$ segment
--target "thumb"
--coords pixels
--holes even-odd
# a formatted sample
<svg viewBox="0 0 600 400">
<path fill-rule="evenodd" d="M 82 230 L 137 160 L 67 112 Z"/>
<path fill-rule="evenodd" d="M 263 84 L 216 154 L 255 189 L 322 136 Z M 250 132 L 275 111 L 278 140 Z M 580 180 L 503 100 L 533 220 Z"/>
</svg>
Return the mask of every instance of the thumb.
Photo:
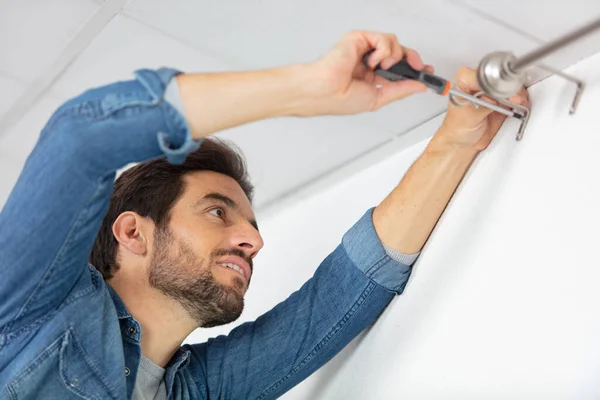
<svg viewBox="0 0 600 400">
<path fill-rule="evenodd" d="M 407 97 L 413 94 L 425 92 L 427 89 L 423 83 L 412 80 L 403 80 L 405 81 L 387 82 L 379 89 L 377 103 L 376 107 L 379 108 L 384 106 L 390 103 Z"/>
</svg>

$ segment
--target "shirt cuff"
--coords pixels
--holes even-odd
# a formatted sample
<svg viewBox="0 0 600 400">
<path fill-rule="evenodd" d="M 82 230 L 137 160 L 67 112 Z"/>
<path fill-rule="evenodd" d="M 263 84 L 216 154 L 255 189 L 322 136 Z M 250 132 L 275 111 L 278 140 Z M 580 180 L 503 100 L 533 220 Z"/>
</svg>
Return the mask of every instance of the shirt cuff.
<svg viewBox="0 0 600 400">
<path fill-rule="evenodd" d="M 160 101 L 161 97 L 170 106 L 167 111 L 175 127 L 174 132 L 185 132 L 185 135 L 176 135 L 172 133 L 158 132 L 158 142 L 160 148 L 171 163 L 180 164 L 184 162 L 188 154 L 196 150 L 200 147 L 202 140 L 193 140 L 191 133 L 183 112 L 183 105 L 177 84 L 174 78 L 182 72 L 169 68 L 161 68 L 157 70 L 139 70 L 134 73 L 138 80 L 148 91 L 155 100 Z"/>
<path fill-rule="evenodd" d="M 389 290 L 399 294 L 402 293 L 410 275 L 411 269 L 411 265 L 418 255 L 410 255 L 394 252 L 390 255 L 383 245 L 376 232 L 372 220 L 373 208 L 366 212 L 363 216 L 344 236 L 342 242 L 343 246 L 349 257 L 358 269 L 360 270 L 370 279 Z"/>
</svg>

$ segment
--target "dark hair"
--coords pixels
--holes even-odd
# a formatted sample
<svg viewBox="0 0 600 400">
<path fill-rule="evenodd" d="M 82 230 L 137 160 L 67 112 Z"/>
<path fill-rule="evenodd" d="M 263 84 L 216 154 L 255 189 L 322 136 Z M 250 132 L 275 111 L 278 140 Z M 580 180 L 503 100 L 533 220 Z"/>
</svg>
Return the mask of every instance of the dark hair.
<svg viewBox="0 0 600 400">
<path fill-rule="evenodd" d="M 164 157 L 139 164 L 125 171 L 116 181 L 111 197 L 108 211 L 105 216 L 89 257 L 89 262 L 99 270 L 105 279 L 110 279 L 119 267 L 117 260 L 118 243 L 112 232 L 112 225 L 120 214 L 127 211 L 132 211 L 144 217 L 149 217 L 159 227 L 167 226 L 169 220 L 170 210 L 183 191 L 183 176 L 194 171 L 212 171 L 226 175 L 236 180 L 250 201 L 252 201 L 253 189 L 242 153 L 231 144 L 219 139 L 205 139 L 197 151 L 190 153 L 183 164 L 171 164 Z"/>
</svg>

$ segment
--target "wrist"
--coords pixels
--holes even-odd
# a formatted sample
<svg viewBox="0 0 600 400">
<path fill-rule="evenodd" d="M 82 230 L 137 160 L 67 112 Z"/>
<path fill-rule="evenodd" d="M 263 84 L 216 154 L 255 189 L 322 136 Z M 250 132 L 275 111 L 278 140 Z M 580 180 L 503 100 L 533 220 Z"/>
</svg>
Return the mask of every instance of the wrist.
<svg viewBox="0 0 600 400">
<path fill-rule="evenodd" d="M 441 154 L 464 159 L 474 159 L 480 151 L 471 144 L 470 143 L 460 142 L 452 139 L 452 135 L 445 132 L 443 128 L 441 128 L 433 137 L 429 143 L 426 150 L 430 153 L 437 154 Z"/>
<path fill-rule="evenodd" d="M 319 114 L 317 105 L 320 97 L 319 93 L 323 92 L 325 88 L 320 88 L 321 82 L 314 69 L 310 63 L 302 63 L 289 66 L 278 69 L 279 77 L 281 84 L 281 88 L 285 91 L 286 101 L 282 104 L 282 108 L 279 116 L 288 116 L 305 117 L 314 116 Z"/>
</svg>

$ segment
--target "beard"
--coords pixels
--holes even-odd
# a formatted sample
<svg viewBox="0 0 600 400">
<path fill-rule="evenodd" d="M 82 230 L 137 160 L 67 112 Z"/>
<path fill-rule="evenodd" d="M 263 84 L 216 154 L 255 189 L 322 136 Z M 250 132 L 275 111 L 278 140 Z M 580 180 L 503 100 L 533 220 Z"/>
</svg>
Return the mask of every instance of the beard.
<svg viewBox="0 0 600 400">
<path fill-rule="evenodd" d="M 154 235 L 155 249 L 149 269 L 149 281 L 150 285 L 181 304 L 191 318 L 197 322 L 198 326 L 207 328 L 230 323 L 240 317 L 244 307 L 243 291 L 244 284 L 242 280 L 236 277 L 233 282 L 236 288 L 228 287 L 216 281 L 210 271 L 216 257 L 227 254 L 242 255 L 247 258 L 241 250 L 233 249 L 218 249 L 212 254 L 208 263 L 203 266 L 203 260 L 198 258 L 189 243 L 179 239 L 175 239 L 169 229 L 157 227 Z M 171 254 L 176 246 L 176 255 Z"/>
</svg>

